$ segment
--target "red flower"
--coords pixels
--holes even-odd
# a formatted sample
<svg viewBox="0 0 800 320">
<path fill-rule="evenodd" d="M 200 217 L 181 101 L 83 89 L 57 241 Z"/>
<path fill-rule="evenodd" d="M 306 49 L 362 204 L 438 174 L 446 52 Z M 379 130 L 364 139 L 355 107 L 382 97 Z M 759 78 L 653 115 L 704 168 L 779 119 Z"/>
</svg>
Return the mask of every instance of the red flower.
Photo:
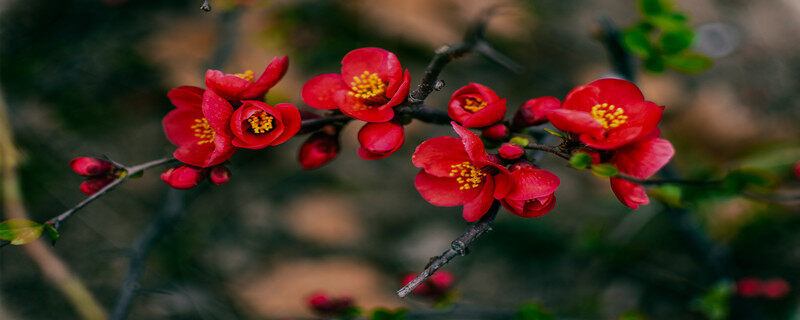
<svg viewBox="0 0 800 320">
<path fill-rule="evenodd" d="M 209 167 L 223 162 L 229 159 L 238 149 L 231 144 L 232 135 L 230 131 L 229 124 L 218 121 L 221 117 L 225 117 L 225 112 L 230 115 L 229 109 L 221 111 L 214 109 L 204 110 L 203 105 L 204 94 L 213 91 L 191 86 L 184 86 L 171 90 L 168 94 L 169 98 L 177 108 L 166 115 L 162 123 L 167 137 L 171 142 L 179 147 L 173 154 L 175 158 L 184 163 L 199 167 Z"/>
<path fill-rule="evenodd" d="M 508 160 L 515 160 L 521 158 L 524 153 L 524 148 L 516 143 L 503 143 L 499 149 L 498 152 L 501 158 Z"/>
<path fill-rule="evenodd" d="M 175 167 L 169 168 L 161 175 L 161 179 L 173 188 L 180 189 L 189 189 L 198 185 L 205 177 L 205 169 L 193 167 L 191 166 L 181 165 Z"/>
<path fill-rule="evenodd" d="M 216 185 L 220 185 L 225 183 L 230 180 L 231 175 L 231 171 L 227 167 L 221 166 L 216 166 L 211 168 L 209 172 L 209 178 L 212 183 Z"/>
<path fill-rule="evenodd" d="M 367 160 L 373 160 L 385 158 L 393 153 L 402 146 L 405 137 L 402 125 L 396 121 L 379 123 L 367 123 L 361 128 L 358 134 L 358 139 L 360 143 L 360 147 L 358 153 L 361 158 Z"/>
<path fill-rule="evenodd" d="M 331 161 L 338 155 L 340 148 L 338 132 L 332 133 L 325 132 L 325 130 L 322 130 L 311 135 L 302 145 L 299 151 L 298 160 L 302 168 L 307 170 L 317 168 Z"/>
<path fill-rule="evenodd" d="M 500 99 L 496 93 L 487 87 L 476 83 L 471 83 L 455 91 L 451 98 L 448 107 L 448 115 L 457 122 L 468 128 L 485 127 L 501 121 L 506 111 L 506 98 Z"/>
<path fill-rule="evenodd" d="M 506 139 L 510 136 L 510 131 L 508 127 L 501 123 L 499 123 L 492 126 L 484 128 L 482 131 L 482 134 L 486 139 L 496 141 L 502 141 Z"/>
<path fill-rule="evenodd" d="M 511 166 L 511 187 L 507 195 L 501 200 L 501 204 L 511 213 L 521 217 L 529 218 L 541 216 L 552 210 L 555 205 L 555 199 L 554 192 L 560 184 L 560 179 L 554 174 L 545 170 L 539 169 L 534 165 L 528 162 L 520 162 Z"/>
<path fill-rule="evenodd" d="M 561 106 L 561 102 L 556 97 L 542 97 L 529 100 L 516 112 L 513 118 L 514 126 L 520 128 L 541 124 L 548 121 L 547 115 L 552 111 L 557 109 Z"/>
<path fill-rule="evenodd" d="M 762 288 L 761 288 L 764 296 L 771 299 L 777 299 L 785 297 L 790 291 L 790 287 L 787 281 L 783 279 L 771 279 L 766 281 L 761 284 Z"/>
<path fill-rule="evenodd" d="M 443 297 L 449 290 L 451 290 L 455 282 L 455 277 L 452 273 L 445 270 L 439 270 L 424 281 L 412 291 L 413 294 L 425 297 L 436 299 Z M 401 282 L 402 287 L 414 279 L 417 275 L 412 273 L 413 274 L 408 274 L 402 277 Z"/>
<path fill-rule="evenodd" d="M 88 176 L 95 176 L 104 174 L 109 173 L 115 169 L 115 167 L 111 162 L 104 160 L 96 158 L 86 157 L 78 157 L 70 161 L 70 166 L 73 171 L 81 175 Z"/>
<path fill-rule="evenodd" d="M 759 279 L 752 278 L 741 278 L 736 284 L 736 292 L 739 296 L 746 297 L 754 297 L 760 295 L 762 292 L 762 285 Z"/>
<path fill-rule="evenodd" d="M 243 101 L 243 105 L 234 111 L 230 118 L 230 127 L 234 136 L 232 143 L 234 146 L 251 149 L 258 149 L 283 143 L 298 132 L 301 126 L 301 119 L 299 111 L 295 106 L 285 103 L 278 104 L 274 107 L 262 102 L 249 100 Z M 231 108 L 224 99 L 215 99 L 216 103 L 225 103 L 221 108 Z"/>
<path fill-rule="evenodd" d="M 560 109 L 552 110 L 548 115 L 549 121 L 557 128 L 564 131 L 578 134 L 581 141 L 591 147 L 605 150 L 617 148 L 640 139 L 654 130 L 660 121 L 663 109 L 655 104 L 645 100 L 640 90 L 632 83 L 628 81 L 615 79 L 601 79 L 575 89 L 570 92 Z"/>
<path fill-rule="evenodd" d="M 205 82 L 207 87 L 213 90 L 222 97 L 228 100 L 234 101 L 254 99 L 262 99 L 268 90 L 274 86 L 286 73 L 288 66 L 288 57 L 275 57 L 258 78 L 254 80 L 254 74 L 250 69 L 240 74 L 226 74 L 217 70 L 207 70 L 205 77 Z"/>
<path fill-rule="evenodd" d="M 348 116 L 369 122 L 385 122 L 391 120 L 394 116 L 393 107 L 405 101 L 408 95 L 410 82 L 410 76 L 407 70 L 404 72 L 397 57 L 393 53 L 377 48 L 360 48 L 350 52 L 343 58 L 341 74 L 322 74 L 311 79 L 302 87 L 302 97 L 304 102 L 311 107 L 319 109 L 338 109 Z"/>
<path fill-rule="evenodd" d="M 510 177 L 508 169 L 491 161 L 489 155 L 485 152 L 483 143 L 478 136 L 453 121 L 453 126 L 460 139 L 452 137 L 438 137 L 425 141 L 417 147 L 412 157 L 415 166 L 422 168 L 415 178 L 415 186 L 425 200 L 436 206 L 454 206 L 463 205 L 463 217 L 470 222 L 480 219 L 488 210 L 494 200 L 503 198 L 508 191 L 510 184 Z"/>
<path fill-rule="evenodd" d="M 95 193 L 101 189 L 115 180 L 117 178 L 107 175 L 102 176 L 94 177 L 88 179 L 81 183 L 79 189 L 83 194 L 91 195 Z"/>
<path fill-rule="evenodd" d="M 670 142 L 664 139 L 658 138 L 659 133 L 658 130 L 654 130 L 650 137 L 647 137 L 643 140 L 632 143 L 616 150 L 613 155 L 611 162 L 618 168 L 620 172 L 640 179 L 647 179 L 667 164 L 674 154 L 674 149 Z M 633 182 L 620 178 L 611 178 L 610 181 L 613 192 L 622 203 L 632 209 L 638 209 L 639 205 L 649 204 L 649 200 L 643 187 Z"/>
</svg>

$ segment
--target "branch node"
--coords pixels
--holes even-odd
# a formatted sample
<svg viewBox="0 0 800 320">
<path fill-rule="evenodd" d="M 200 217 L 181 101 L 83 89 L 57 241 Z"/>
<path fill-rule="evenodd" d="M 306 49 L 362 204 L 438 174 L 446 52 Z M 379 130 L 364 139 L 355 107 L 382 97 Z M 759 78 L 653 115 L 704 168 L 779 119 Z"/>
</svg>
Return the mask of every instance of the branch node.
<svg viewBox="0 0 800 320">
<path fill-rule="evenodd" d="M 446 84 L 444 80 L 439 79 L 439 80 L 436 81 L 433 88 L 436 91 L 440 91 L 444 88 Z"/>
</svg>

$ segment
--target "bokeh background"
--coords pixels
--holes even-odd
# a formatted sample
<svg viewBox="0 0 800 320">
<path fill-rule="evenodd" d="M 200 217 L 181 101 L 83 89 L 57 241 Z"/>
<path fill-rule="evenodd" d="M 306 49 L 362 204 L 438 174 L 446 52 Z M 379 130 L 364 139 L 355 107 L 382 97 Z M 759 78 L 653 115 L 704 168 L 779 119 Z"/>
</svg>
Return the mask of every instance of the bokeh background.
<svg viewBox="0 0 800 320">
<path fill-rule="evenodd" d="M 69 170 L 68 161 L 77 156 L 106 156 L 129 165 L 169 155 L 174 150 L 162 133 L 161 118 L 172 108 L 165 93 L 178 85 L 201 85 L 204 69 L 213 68 L 228 72 L 259 71 L 276 55 L 290 56 L 289 74 L 267 95 L 267 102 L 290 102 L 305 109 L 299 94 L 302 84 L 316 74 L 336 71 L 341 57 L 354 48 L 374 45 L 395 52 L 416 83 L 436 47 L 459 41 L 470 22 L 490 7 L 501 7 L 490 21 L 487 38 L 494 47 L 526 67 L 519 75 L 482 56 L 472 55 L 448 65 L 441 77 L 448 85 L 429 99 L 429 105 L 443 109 L 452 91 L 469 82 L 486 84 L 508 99 L 510 114 L 527 99 L 548 95 L 563 98 L 570 89 L 610 73 L 609 57 L 598 37 L 597 17 L 605 15 L 624 28 L 638 19 L 635 1 L 534 1 L 492 0 L 212 1 L 212 12 L 199 11 L 200 1 L 112 0 L 0 0 L 0 87 L 10 110 L 13 129 L 23 155 L 21 173 L 25 201 L 34 221 L 44 221 L 81 200 L 80 178 Z M 431 308 L 424 301 L 399 299 L 394 295 L 401 274 L 420 270 L 430 257 L 441 253 L 465 227 L 458 208 L 440 208 L 427 204 L 414 189 L 410 154 L 423 139 L 452 134 L 448 128 L 417 122 L 407 127 L 405 145 L 390 158 L 368 162 L 357 157 L 356 121 L 342 133 L 342 152 L 334 162 L 315 171 L 303 171 L 295 161 L 302 138 L 260 151 L 241 150 L 231 161 L 233 180 L 222 187 L 205 184 L 188 191 L 169 191 L 154 169 L 99 200 L 68 221 L 55 249 L 107 308 L 112 304 L 127 266 L 126 248 L 163 207 L 168 195 L 177 193 L 186 216 L 154 247 L 129 319 L 252 319 L 311 316 L 304 299 L 315 290 L 350 295 L 363 307 Z M 689 214 L 672 213 L 656 202 L 633 212 L 616 201 L 606 180 L 567 167 L 548 156 L 541 166 L 561 176 L 557 208 L 542 218 L 522 219 L 502 210 L 492 232 L 480 238 L 469 255 L 446 266 L 458 277 L 459 304 L 477 309 L 512 310 L 525 301 L 533 301 L 560 316 L 581 319 L 614 319 L 631 309 L 655 319 L 705 319 L 691 305 L 722 277 L 713 257 L 696 248 L 696 240 L 686 236 L 684 224 L 692 225 L 731 258 L 723 266 L 732 281 L 742 277 L 783 278 L 794 286 L 787 297 L 775 300 L 734 298 L 734 306 L 762 319 L 800 319 L 796 289 L 800 283 L 800 211 L 796 204 L 771 204 L 738 197 L 720 197 L 693 205 Z M 784 171 L 782 187 L 797 189 L 786 164 L 799 159 L 800 103 L 800 3 L 794 0 L 680 1 L 676 5 L 689 14 L 699 36 L 693 48 L 714 58 L 714 67 L 698 75 L 639 73 L 639 83 L 647 99 L 668 107 L 661 128 L 678 150 L 674 162 L 681 172 L 720 172 L 748 161 L 765 161 Z M 0 319 L 76 319 L 74 311 L 18 247 L 0 249 Z"/>
</svg>

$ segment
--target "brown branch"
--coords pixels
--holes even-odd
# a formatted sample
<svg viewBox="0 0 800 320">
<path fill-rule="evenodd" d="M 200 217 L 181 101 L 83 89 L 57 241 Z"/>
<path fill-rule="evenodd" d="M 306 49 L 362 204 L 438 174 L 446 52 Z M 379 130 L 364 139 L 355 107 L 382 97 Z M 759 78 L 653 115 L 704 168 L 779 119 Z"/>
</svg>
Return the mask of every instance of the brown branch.
<svg viewBox="0 0 800 320">
<path fill-rule="evenodd" d="M 204 0 L 200 8 L 202 10 L 206 12 L 210 12 L 211 10 L 210 1 L 208 0 Z"/>
<path fill-rule="evenodd" d="M 491 226 L 498 212 L 500 205 L 499 200 L 494 200 L 493 204 L 485 215 L 478 221 L 471 225 L 455 240 L 451 243 L 451 247 L 439 256 L 433 257 L 426 267 L 414 279 L 397 291 L 398 297 L 404 297 L 411 293 L 414 289 L 458 255 L 463 256 L 467 254 L 470 244 L 484 233 L 491 230 Z"/>
</svg>

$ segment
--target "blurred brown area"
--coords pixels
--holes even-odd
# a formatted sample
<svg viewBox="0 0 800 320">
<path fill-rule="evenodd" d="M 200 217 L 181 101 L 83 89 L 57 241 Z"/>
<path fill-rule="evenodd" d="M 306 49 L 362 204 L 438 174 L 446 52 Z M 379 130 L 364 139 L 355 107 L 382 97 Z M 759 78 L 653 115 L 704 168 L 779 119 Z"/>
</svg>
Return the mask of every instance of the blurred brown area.
<svg viewBox="0 0 800 320">
<path fill-rule="evenodd" d="M 266 96 L 268 102 L 290 102 L 304 109 L 299 88 L 314 75 L 337 71 L 340 57 L 357 47 L 376 46 L 395 52 L 416 83 L 437 46 L 458 42 L 468 24 L 488 8 L 497 8 L 487 34 L 490 43 L 526 68 L 520 75 L 475 54 L 450 64 L 441 76 L 448 86 L 425 103 L 442 109 L 454 90 L 472 81 L 488 85 L 509 101 L 509 115 L 525 100 L 549 94 L 562 99 L 570 89 L 611 73 L 605 49 L 595 37 L 598 15 L 607 15 L 622 27 L 633 23 L 637 15 L 634 1 L 409 0 L 307 1 L 212 1 L 213 12 L 200 12 L 198 2 L 68 0 L 55 5 L 45 0 L 8 0 L 0 3 L 0 85 L 8 100 L 20 149 L 24 154 L 22 181 L 30 213 L 40 222 L 81 201 L 80 178 L 69 171 L 68 161 L 75 156 L 106 156 L 129 165 L 167 155 L 174 149 L 163 136 L 160 120 L 171 108 L 165 92 L 179 85 L 203 86 L 203 70 L 216 67 L 230 73 L 251 69 L 259 73 L 274 56 L 289 55 L 291 64 L 287 76 Z M 410 154 L 421 141 L 438 135 L 454 135 L 449 128 L 415 122 L 407 127 L 405 146 L 385 160 L 369 161 L 358 159 L 356 134 L 362 122 L 352 122 L 342 135 L 342 152 L 334 162 L 314 171 L 302 171 L 294 158 L 303 136 L 280 146 L 258 151 L 242 150 L 230 161 L 234 179 L 224 186 L 205 185 L 184 192 L 186 216 L 153 250 L 130 319 L 248 319 L 310 316 L 304 301 L 314 290 L 351 296 L 362 306 L 429 308 L 422 303 L 395 298 L 399 275 L 421 269 L 430 257 L 441 253 L 465 227 L 458 208 L 440 208 L 427 204 L 414 189 Z M 605 180 L 566 167 L 557 159 L 547 158 L 541 166 L 561 176 L 557 209 L 542 218 L 525 220 L 502 210 L 493 231 L 478 241 L 471 254 L 446 267 L 457 275 L 463 305 L 512 310 L 524 301 L 535 300 L 559 315 L 585 319 L 614 319 L 626 310 L 638 309 L 656 319 L 701 319 L 687 306 L 716 279 L 700 257 L 692 255 L 661 206 L 655 202 L 634 213 L 616 202 Z M 715 55 L 715 67 L 699 75 L 641 74 L 639 83 L 647 98 L 667 107 L 661 130 L 677 147 L 676 165 L 685 172 L 725 166 L 753 152 L 800 141 L 800 43 L 800 5 L 795 1 L 680 1 L 676 5 L 688 12 L 697 30 L 722 30 L 723 39 L 699 37 L 695 46 Z M 56 250 L 106 306 L 111 307 L 127 266 L 125 249 L 162 206 L 167 188 L 154 170 L 132 181 L 85 209 L 66 224 Z M 785 277 L 799 288 L 800 238 L 797 208 L 774 208 L 735 198 L 703 207 L 696 218 L 714 239 L 731 246 L 739 274 Z M 76 317 L 62 296 L 50 287 L 21 250 L 12 247 L 0 250 L 0 319 L 72 319 Z M 781 319 L 797 302 L 794 296 L 759 308 Z"/>
</svg>

